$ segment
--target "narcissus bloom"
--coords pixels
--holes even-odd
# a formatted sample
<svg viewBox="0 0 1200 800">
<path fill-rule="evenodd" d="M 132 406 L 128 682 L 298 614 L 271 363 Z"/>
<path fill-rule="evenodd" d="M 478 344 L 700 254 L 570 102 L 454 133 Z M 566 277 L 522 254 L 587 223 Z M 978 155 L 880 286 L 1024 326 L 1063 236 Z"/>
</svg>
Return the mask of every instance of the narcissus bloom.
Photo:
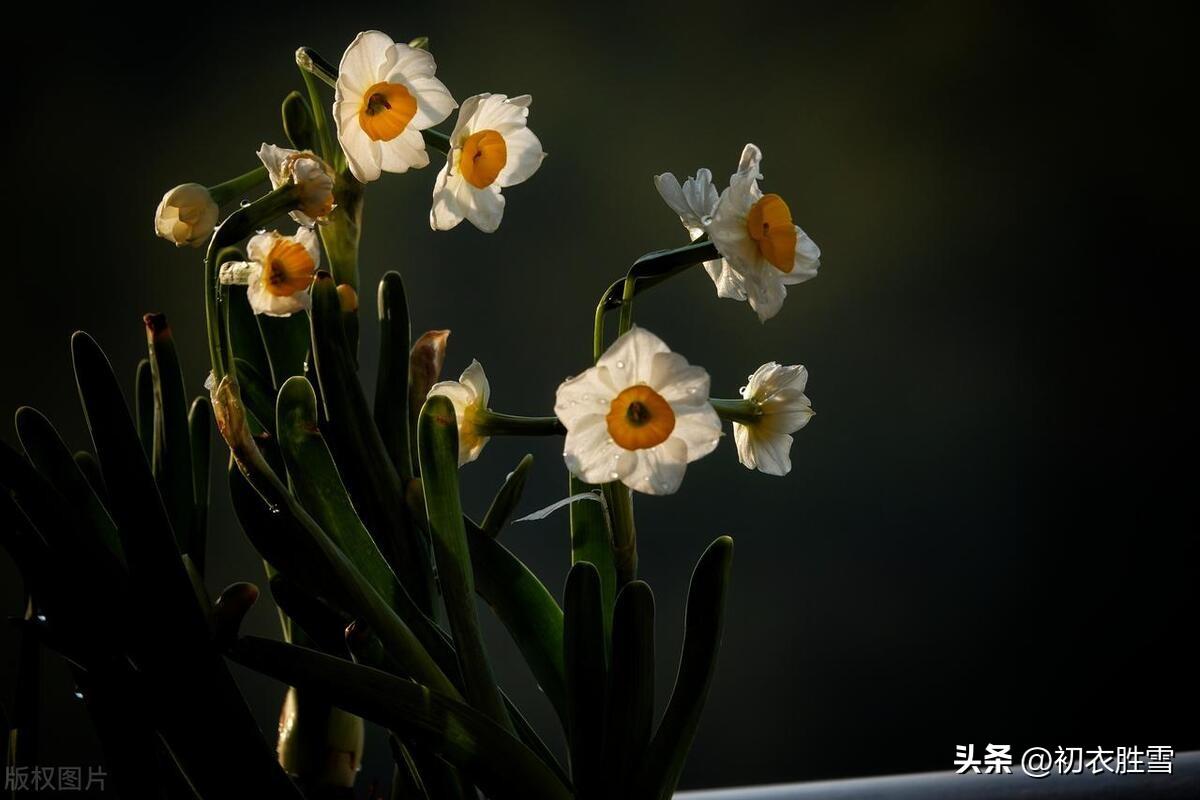
<svg viewBox="0 0 1200 800">
<path fill-rule="evenodd" d="M 334 113 L 339 141 L 354 177 L 364 183 L 377 179 L 382 172 L 402 173 L 413 167 L 425 167 L 429 161 L 421 131 L 444 121 L 457 105 L 443 83 L 435 77 L 436 63 L 428 51 L 397 43 L 380 31 L 366 31 L 358 35 L 345 52 L 340 63 L 335 92 Z"/>
<path fill-rule="evenodd" d="M 703 368 L 691 365 L 656 336 L 636 326 L 617 339 L 593 367 L 559 385 L 554 412 L 567 430 L 563 456 L 570 471 L 585 482 L 597 484 L 619 480 L 635 491 L 656 495 L 674 493 L 681 483 L 687 464 L 712 452 L 721 437 L 721 422 L 709 402 L 710 377 Z"/>
<path fill-rule="evenodd" d="M 448 230 L 456 226 L 465 218 L 483 232 L 494 232 L 500 224 L 506 202 L 500 190 L 524 182 L 536 172 L 545 156 L 538 138 L 526 127 L 531 97 L 527 95 L 511 98 L 501 94 L 480 94 L 467 99 L 463 104 L 450 139 L 451 151 L 435 183 L 430 219 L 431 227 L 436 230 Z"/>
<path fill-rule="evenodd" d="M 746 144 L 737 171 L 731 178 L 730 184 L 720 196 L 707 231 L 723 258 L 719 269 L 708 269 L 720 296 L 748 301 L 763 322 L 772 317 L 780 310 L 786 294 L 786 286 L 803 282 L 816 276 L 819 264 L 820 250 L 807 234 L 794 224 L 788 204 L 777 194 L 763 194 L 758 185 L 761 151 L 754 144 Z"/>
<path fill-rule="evenodd" d="M 219 207 L 206 187 L 195 183 L 186 183 L 172 189 L 165 194 L 155 212 L 155 231 L 158 236 L 172 242 L 179 247 L 185 246 L 200 247 L 206 242 L 216 226 L 219 214 Z"/>
<path fill-rule="evenodd" d="M 457 381 L 444 381 L 434 384 L 428 392 L 428 397 L 443 396 L 450 400 L 456 413 L 459 436 L 458 462 L 461 466 L 477 459 L 490 437 L 481 436 L 476 429 L 475 418 L 479 411 L 487 411 L 490 394 L 490 387 L 482 366 L 477 360 L 473 360 Z"/>
<path fill-rule="evenodd" d="M 285 236 L 274 230 L 251 237 L 247 245 L 248 262 L 229 262 L 222 265 L 220 279 L 223 284 L 247 285 L 247 296 L 254 313 L 272 316 L 286 316 L 309 307 L 311 302 L 310 289 L 320 262 L 320 248 L 315 231 L 302 226 L 293 236 Z"/>
<path fill-rule="evenodd" d="M 257 155 L 267 169 L 273 190 L 293 182 L 298 188 L 299 209 L 290 213 L 291 217 L 300 225 L 311 227 L 328 215 L 334 209 L 333 184 L 333 173 L 320 157 L 309 151 L 298 151 L 263 143 Z"/>
<path fill-rule="evenodd" d="M 751 403 L 759 414 L 752 424 L 734 423 L 734 436 L 740 462 L 748 468 L 779 476 L 786 475 L 791 469 L 790 450 L 793 440 L 792 434 L 805 426 L 814 414 L 810 400 L 804 393 L 808 376 L 806 368 L 802 365 L 782 366 L 775 362 L 770 362 L 758 368 L 741 391 L 742 398 Z"/>
</svg>

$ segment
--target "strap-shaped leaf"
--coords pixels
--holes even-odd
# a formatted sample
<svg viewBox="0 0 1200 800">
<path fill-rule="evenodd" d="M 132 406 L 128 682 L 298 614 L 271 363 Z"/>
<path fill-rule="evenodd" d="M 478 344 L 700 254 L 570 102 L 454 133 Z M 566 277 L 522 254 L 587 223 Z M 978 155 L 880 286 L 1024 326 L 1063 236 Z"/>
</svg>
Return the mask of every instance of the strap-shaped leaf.
<svg viewBox="0 0 1200 800">
<path fill-rule="evenodd" d="M 508 549 L 467 522 L 467 536 L 477 593 L 485 600 L 508 631 L 528 664 L 538 684 L 555 709 L 565 729 L 566 725 L 566 686 L 563 662 L 563 613 L 555 599 L 542 582 Z"/>
<path fill-rule="evenodd" d="M 280 386 L 290 377 L 305 374 L 305 363 L 309 355 L 311 344 L 308 315 L 302 311 L 286 317 L 272 317 L 264 314 L 255 316 L 269 359 L 272 379 L 275 386 Z M 245 289 L 230 293 L 229 302 L 232 307 L 241 302 L 249 303 L 245 299 Z M 235 291 L 241 287 L 227 287 Z"/>
<path fill-rule="evenodd" d="M 148 463 L 152 462 L 154 449 L 155 415 L 154 383 L 149 359 L 145 358 L 139 361 L 136 372 L 135 391 L 135 416 L 138 435 L 143 447 L 144 454 Z"/>
<path fill-rule="evenodd" d="M 732 568 L 733 540 L 724 535 L 712 543 L 701 557 L 692 575 L 685 615 L 684 643 L 675 684 L 670 701 L 637 777 L 633 797 L 666 800 L 674 793 L 696 731 L 715 669 L 722 634 L 726 596 Z"/>
<path fill-rule="evenodd" d="M 161 703 L 172 703 L 173 713 L 162 718 L 163 734 L 198 790 L 215 796 L 263 796 L 298 797 L 294 787 L 276 764 L 224 663 L 210 648 L 207 624 L 174 543 L 169 523 L 118 384 L 105 355 L 90 336 L 76 332 L 71 341 L 76 380 L 95 448 L 106 478 L 114 521 L 118 526 L 135 593 L 155 599 L 138 605 L 138 627 L 155 631 L 155 637 L 138 650 L 139 662 Z"/>
<path fill-rule="evenodd" d="M 97 497 L 107 509 L 108 504 L 107 492 L 99 462 L 91 452 L 84 450 L 75 452 L 73 459 Z"/>
<path fill-rule="evenodd" d="M 446 397 L 434 396 L 425 403 L 418 424 L 418 447 L 428 523 L 434 548 L 440 584 L 464 682 L 464 692 L 469 702 L 506 728 L 512 728 L 492 672 L 479 627 L 475 595 L 475 586 L 458 487 L 458 432 L 454 407 Z"/>
<path fill-rule="evenodd" d="M 406 295 L 400 273 L 390 271 L 383 276 L 378 288 L 378 307 L 380 334 L 380 348 L 374 404 L 374 418 L 387 451 L 402 478 L 412 478 L 413 472 L 409 433 L 408 387 L 409 354 L 411 331 Z"/>
<path fill-rule="evenodd" d="M 39 412 L 27 406 L 17 410 L 15 418 L 18 437 L 27 457 L 34 467 L 82 519 L 88 530 L 96 539 L 84 545 L 84 552 L 88 552 L 97 541 L 103 545 L 118 564 L 123 561 L 122 550 L 116 527 L 107 510 L 50 422 Z"/>
<path fill-rule="evenodd" d="M 275 434 L 276 412 L 276 393 L 270 375 L 261 373 L 254 365 L 239 358 L 233 358 L 235 370 L 244 403 L 249 411 L 268 433 Z"/>
<path fill-rule="evenodd" d="M 243 637 L 230 654 L 238 662 L 293 686 L 320 692 L 338 706 L 391 729 L 457 767 L 494 800 L 572 800 L 572 792 L 527 747 L 481 712 L 429 689 L 378 670 L 291 645 L 253 637 Z"/>
<path fill-rule="evenodd" d="M 603 623 L 600 579 L 596 568 L 588 562 L 577 562 L 569 572 L 564 593 L 564 658 L 567 686 L 568 741 L 571 760 L 571 775 L 581 798 L 599 797 L 602 782 L 601 763 L 605 716 L 605 698 L 607 687 L 606 647 Z"/>
<path fill-rule="evenodd" d="M 154 390 L 155 426 L 153 461 L 153 472 L 180 550 L 185 550 L 195 527 L 195 503 L 192 470 L 191 441 L 188 423 L 188 403 L 182 372 L 172 334 L 164 314 L 147 314 L 144 318 Z"/>
<path fill-rule="evenodd" d="M 629 783 L 650 742 L 654 713 L 654 597 L 649 585 L 636 579 L 624 587 L 618 596 L 614 614 L 603 764 L 602 769 L 609 797 L 629 797 L 631 789 Z"/>
<path fill-rule="evenodd" d="M 191 441 L 192 469 L 195 513 L 193 530 L 185 550 L 201 575 L 205 572 L 208 513 L 210 498 L 210 472 L 212 421 L 211 405 L 206 397 L 198 397 L 193 401 L 188 418 L 189 434 Z"/>
<path fill-rule="evenodd" d="M 575 502 L 570 505 L 570 516 L 572 563 L 589 562 L 596 568 L 600 577 L 604 612 L 605 632 L 611 631 L 612 612 L 616 591 L 616 576 L 612 548 L 612 537 L 607 510 L 603 504 L 592 502 Z M 599 487 L 585 483 L 570 475 L 569 482 L 569 498 L 590 491 L 599 491 Z"/>
<path fill-rule="evenodd" d="M 347 488 L 361 519 L 412 597 L 426 614 L 431 611 L 434 592 L 426 545 L 413 529 L 404 502 L 404 486 L 375 425 L 356 372 L 341 317 L 340 301 L 331 275 L 320 271 L 313 288 L 312 315 L 312 343 L 320 389 L 330 427 L 330 439 Z"/>
<path fill-rule="evenodd" d="M 483 532 L 494 538 L 508 522 L 521 498 L 533 460 L 532 454 L 526 454 L 513 470 L 509 473 L 485 515 L 480 526 Z"/>
</svg>

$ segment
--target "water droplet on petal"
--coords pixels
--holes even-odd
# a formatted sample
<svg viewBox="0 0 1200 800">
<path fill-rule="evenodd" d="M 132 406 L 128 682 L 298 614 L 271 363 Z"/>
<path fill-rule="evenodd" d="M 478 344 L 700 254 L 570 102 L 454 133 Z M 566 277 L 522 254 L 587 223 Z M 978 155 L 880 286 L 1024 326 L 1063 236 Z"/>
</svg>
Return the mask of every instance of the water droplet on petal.
<svg viewBox="0 0 1200 800">
<path fill-rule="evenodd" d="M 625 362 L 621 361 L 617 361 L 616 365 L 618 369 L 624 369 L 625 365 Z"/>
<path fill-rule="evenodd" d="M 748 386 L 743 385 L 739 389 L 739 393 L 744 397 L 746 394 L 748 390 Z"/>
<path fill-rule="evenodd" d="M 610 479 L 612 480 L 616 480 L 620 477 L 618 472 L 614 471 L 610 472 Z"/>
</svg>

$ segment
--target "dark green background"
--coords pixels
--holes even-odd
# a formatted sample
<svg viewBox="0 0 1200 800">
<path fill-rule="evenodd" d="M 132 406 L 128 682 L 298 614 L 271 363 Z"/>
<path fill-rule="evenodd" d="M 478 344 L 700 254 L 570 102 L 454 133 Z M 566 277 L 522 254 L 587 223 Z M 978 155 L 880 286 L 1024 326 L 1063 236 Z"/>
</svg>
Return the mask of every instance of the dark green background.
<svg viewBox="0 0 1200 800">
<path fill-rule="evenodd" d="M 661 695 L 667 692 L 677 656 L 685 585 L 695 557 L 719 533 L 736 537 L 735 582 L 720 669 L 683 784 L 688 787 L 949 768 L 958 742 L 1196 746 L 1195 631 L 1194 396 L 1183 384 L 1194 300 L 1177 285 L 1195 263 L 1168 255 L 1169 237 L 1183 232 L 1182 138 L 1173 110 L 1194 103 L 1194 86 L 1184 90 L 1183 23 L 1145 3 L 1028 10 L 1006 4 L 737 3 L 582 7 L 568 3 L 304 8 L 280 3 L 272 7 L 106 7 L 100 20 L 44 5 L 3 34 L 9 74 L 5 277 L 3 413 L 25 402 L 47 411 L 75 447 L 86 446 L 66 345 L 72 329 L 90 330 L 130 381 L 143 348 L 140 314 L 164 310 L 173 323 L 194 393 L 205 376 L 199 254 L 153 238 L 150 217 L 163 191 L 182 181 L 217 182 L 252 167 L 259 142 L 282 142 L 277 104 L 299 82 L 291 53 L 305 43 L 334 60 L 358 30 L 377 26 L 399 39 L 429 34 L 441 77 L 459 100 L 479 91 L 533 94 L 531 123 L 550 155 L 532 181 L 511 190 L 500 232 L 428 230 L 429 193 L 439 165 L 370 185 L 362 260 L 365 365 L 375 363 L 372 288 L 387 268 L 404 273 L 417 328 L 452 328 L 448 373 L 479 357 L 491 377 L 496 410 L 549 414 L 558 382 L 587 365 L 594 300 L 637 254 L 685 242 L 685 233 L 654 192 L 652 174 L 709 166 L 723 185 L 746 141 L 762 146 L 767 190 L 779 192 L 825 254 L 818 279 L 793 289 L 781 315 L 761 326 L 747 305 L 721 300 L 699 270 L 646 297 L 637 319 L 713 375 L 714 395 L 731 396 L 760 362 L 806 363 L 817 417 L 796 439 L 793 474 L 780 480 L 738 466 L 731 438 L 691 468 L 677 496 L 638 499 L 643 574 L 658 596 Z M 496 441 L 463 474 L 467 509 L 481 514 L 493 489 L 526 449 L 537 456 L 524 511 L 563 497 L 566 484 L 556 441 Z M 94 762 L 92 734 L 60 663 L 47 659 L 47 764 Z M 218 490 L 212 519 L 211 590 L 237 579 L 261 580 L 261 569 Z M 557 590 L 567 570 L 566 518 L 561 515 L 509 529 L 504 538 Z M 505 635 L 493 628 L 497 673 L 545 730 L 552 717 Z M 281 687 L 239 671 L 264 728 L 273 729 Z M 0 608 L 17 614 L 21 590 L 6 556 L 0 558 Z M 0 677 L 8 703 L 13 654 L 7 629 L 0 640 Z M 373 743 L 364 777 L 388 776 L 385 751 Z M 248 628 L 275 632 L 269 601 L 259 604 Z"/>
</svg>

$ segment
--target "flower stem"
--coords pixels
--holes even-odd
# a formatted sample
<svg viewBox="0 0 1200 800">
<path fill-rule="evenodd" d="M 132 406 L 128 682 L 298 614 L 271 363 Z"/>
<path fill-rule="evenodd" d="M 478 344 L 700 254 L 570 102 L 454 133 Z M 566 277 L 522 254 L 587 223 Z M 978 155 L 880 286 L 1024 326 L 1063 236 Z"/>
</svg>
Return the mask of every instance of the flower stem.
<svg viewBox="0 0 1200 800">
<path fill-rule="evenodd" d="M 315 75 L 331 87 L 336 87 L 337 75 L 337 69 L 314 50 L 307 47 L 300 47 L 296 52 L 296 62 L 303 72 Z"/>
<path fill-rule="evenodd" d="M 218 266 L 219 254 L 222 249 L 239 241 L 274 218 L 299 206 L 295 185 L 287 184 L 230 214 L 214 232 L 206 254 L 204 278 L 205 294 L 205 315 L 211 365 L 215 379 L 219 382 L 232 368 L 232 358 L 226 359 L 228 348 L 228 335 L 220 311 L 221 294 L 223 290 L 219 282 Z"/>
<path fill-rule="evenodd" d="M 612 546 L 616 576 L 617 592 L 624 586 L 637 578 L 638 561 L 636 527 L 630 489 L 619 481 L 614 481 L 601 486 L 612 528 Z"/>
<path fill-rule="evenodd" d="M 761 418 L 763 414 L 761 407 L 757 404 L 749 400 L 739 399 L 721 399 L 711 398 L 709 402 L 722 420 L 752 425 L 757 423 Z"/>
<path fill-rule="evenodd" d="M 432 129 L 421 130 L 426 146 L 436 150 L 444 155 L 448 155 L 452 148 L 449 135 L 443 133 Z"/>
<path fill-rule="evenodd" d="M 341 155 L 335 152 L 323 101 L 317 83 L 318 77 L 333 86 L 336 82 L 336 72 L 332 79 L 319 68 L 313 58 L 320 59 L 315 53 L 307 48 L 300 48 L 297 52 L 297 61 L 305 85 L 321 151 L 320 154 L 326 162 L 339 168 L 341 163 L 335 159 L 335 155 Z"/>
<path fill-rule="evenodd" d="M 505 435 L 524 436 L 542 436 L 565 435 L 566 430 L 557 417 L 528 417 L 498 413 L 487 409 L 481 409 L 475 412 L 474 425 L 479 434 L 485 436 L 501 436 Z"/>
<path fill-rule="evenodd" d="M 210 193 L 216 205 L 222 205 L 268 179 L 268 172 L 265 166 L 260 166 L 244 174 L 208 188 Z"/>
</svg>

